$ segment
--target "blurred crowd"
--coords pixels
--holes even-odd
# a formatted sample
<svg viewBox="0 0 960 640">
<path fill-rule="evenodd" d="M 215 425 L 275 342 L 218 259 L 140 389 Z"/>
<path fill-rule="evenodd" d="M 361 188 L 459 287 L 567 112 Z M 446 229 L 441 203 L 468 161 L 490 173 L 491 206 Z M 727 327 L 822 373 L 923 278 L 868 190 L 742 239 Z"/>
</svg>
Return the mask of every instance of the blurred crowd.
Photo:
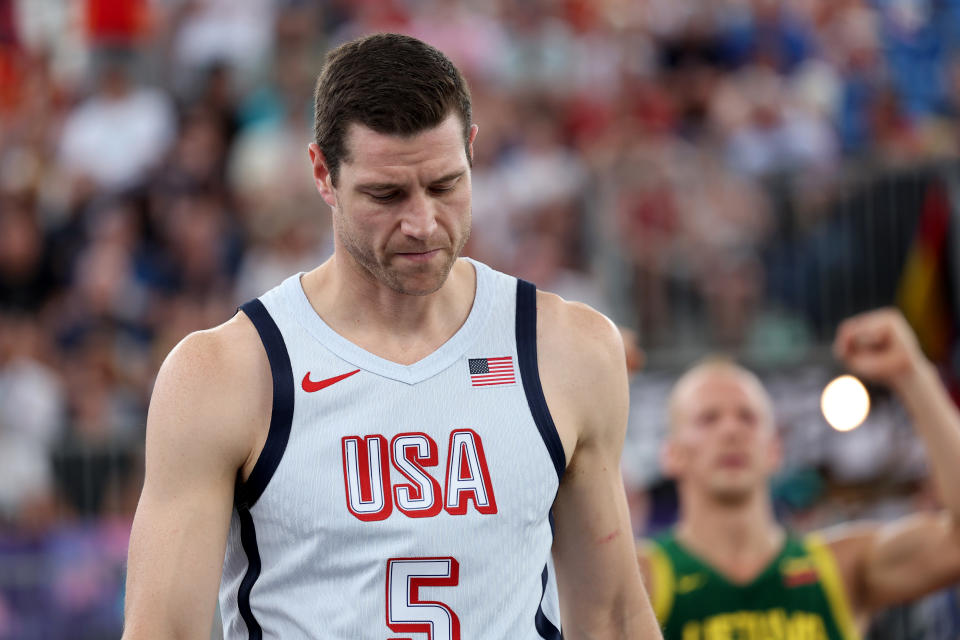
<svg viewBox="0 0 960 640">
<path fill-rule="evenodd" d="M 641 345 L 653 350 L 686 323 L 690 309 L 707 319 L 701 344 L 740 348 L 765 330 L 781 349 L 812 338 L 804 316 L 763 324 L 769 290 L 769 251 L 786 228 L 812 228 L 852 167 L 858 171 L 908 167 L 955 155 L 960 145 L 960 0 L 447 0 L 0 0 L 0 562 L 0 638 L 69 637 L 99 637 L 118 625 L 125 536 L 139 490 L 145 415 L 153 376 L 166 353 L 184 334 L 226 321 L 238 303 L 261 293 L 290 273 L 315 267 L 333 251 L 328 212 L 314 191 L 305 149 L 312 135 L 312 86 L 328 48 L 365 33 L 401 30 L 445 50 L 469 77 L 479 129 L 474 170 L 474 232 L 467 254 L 607 312 L 640 335 Z"/>
</svg>

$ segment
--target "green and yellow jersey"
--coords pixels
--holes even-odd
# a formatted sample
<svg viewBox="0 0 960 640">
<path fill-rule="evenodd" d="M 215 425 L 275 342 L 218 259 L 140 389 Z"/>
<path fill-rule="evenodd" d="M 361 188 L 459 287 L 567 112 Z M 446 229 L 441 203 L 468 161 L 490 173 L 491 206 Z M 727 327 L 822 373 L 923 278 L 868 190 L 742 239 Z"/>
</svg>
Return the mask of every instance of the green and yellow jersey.
<svg viewBox="0 0 960 640">
<path fill-rule="evenodd" d="M 857 640 L 859 636 L 832 553 L 817 534 L 800 539 L 788 536 L 779 554 L 755 579 L 745 584 L 733 583 L 679 544 L 671 532 L 650 541 L 647 550 L 652 581 L 653 605 L 666 640 Z"/>
</svg>

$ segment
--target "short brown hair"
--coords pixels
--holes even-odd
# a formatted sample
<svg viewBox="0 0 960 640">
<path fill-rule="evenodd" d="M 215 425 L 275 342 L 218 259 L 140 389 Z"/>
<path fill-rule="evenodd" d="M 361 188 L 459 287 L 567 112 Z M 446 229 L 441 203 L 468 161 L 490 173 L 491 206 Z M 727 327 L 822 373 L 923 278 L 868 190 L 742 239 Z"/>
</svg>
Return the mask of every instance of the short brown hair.
<svg viewBox="0 0 960 640">
<path fill-rule="evenodd" d="M 452 112 L 461 117 L 465 148 L 468 144 L 471 124 L 471 97 L 465 80 L 455 65 L 439 50 L 417 39 L 399 34 L 386 33 L 359 38 L 335 48 L 327 54 L 324 68 L 316 83 L 314 137 L 325 158 L 332 182 L 336 185 L 340 163 L 349 159 L 345 139 L 348 125 L 357 122 L 379 133 L 399 135 L 413 135 L 438 125 Z"/>
</svg>

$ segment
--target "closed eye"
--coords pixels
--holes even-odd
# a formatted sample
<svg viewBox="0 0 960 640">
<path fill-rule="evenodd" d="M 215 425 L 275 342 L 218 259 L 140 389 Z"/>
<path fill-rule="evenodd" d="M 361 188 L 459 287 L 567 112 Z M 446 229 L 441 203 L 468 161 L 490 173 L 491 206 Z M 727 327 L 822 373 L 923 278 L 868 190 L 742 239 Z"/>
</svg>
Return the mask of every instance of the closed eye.
<svg viewBox="0 0 960 640">
<path fill-rule="evenodd" d="M 432 185 L 430 188 L 430 191 L 436 194 L 441 194 L 446 193 L 452 191 L 456 188 L 458 180 L 454 180 L 449 182 Z"/>
<path fill-rule="evenodd" d="M 400 192 L 396 191 L 387 193 L 383 194 L 378 194 L 370 193 L 368 194 L 371 198 L 377 202 L 382 203 L 388 203 L 398 198 Z"/>
<path fill-rule="evenodd" d="M 712 409 L 708 409 L 697 415 L 695 421 L 698 426 L 706 428 L 714 426 L 718 421 L 720 417 L 720 413 L 717 411 Z"/>
</svg>

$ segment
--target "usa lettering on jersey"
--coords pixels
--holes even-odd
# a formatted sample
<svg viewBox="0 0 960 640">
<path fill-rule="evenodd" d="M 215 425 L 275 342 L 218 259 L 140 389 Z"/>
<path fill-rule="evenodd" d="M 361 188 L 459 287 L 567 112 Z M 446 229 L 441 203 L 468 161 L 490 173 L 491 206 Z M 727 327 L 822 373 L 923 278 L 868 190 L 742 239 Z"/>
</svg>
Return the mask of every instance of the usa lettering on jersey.
<svg viewBox="0 0 960 640">
<path fill-rule="evenodd" d="M 392 514 L 394 507 L 407 517 L 416 518 L 434 517 L 443 510 L 452 515 L 466 515 L 471 502 L 476 511 L 482 514 L 496 514 L 497 509 L 493 486 L 480 435 L 471 429 L 458 429 L 450 432 L 443 485 L 430 470 L 440 468 L 438 444 L 428 435 L 421 432 L 404 432 L 396 435 L 389 442 L 385 436 L 378 434 L 363 436 L 350 435 L 342 438 L 342 457 L 347 510 L 355 517 L 364 522 L 384 520 Z"/>
</svg>

